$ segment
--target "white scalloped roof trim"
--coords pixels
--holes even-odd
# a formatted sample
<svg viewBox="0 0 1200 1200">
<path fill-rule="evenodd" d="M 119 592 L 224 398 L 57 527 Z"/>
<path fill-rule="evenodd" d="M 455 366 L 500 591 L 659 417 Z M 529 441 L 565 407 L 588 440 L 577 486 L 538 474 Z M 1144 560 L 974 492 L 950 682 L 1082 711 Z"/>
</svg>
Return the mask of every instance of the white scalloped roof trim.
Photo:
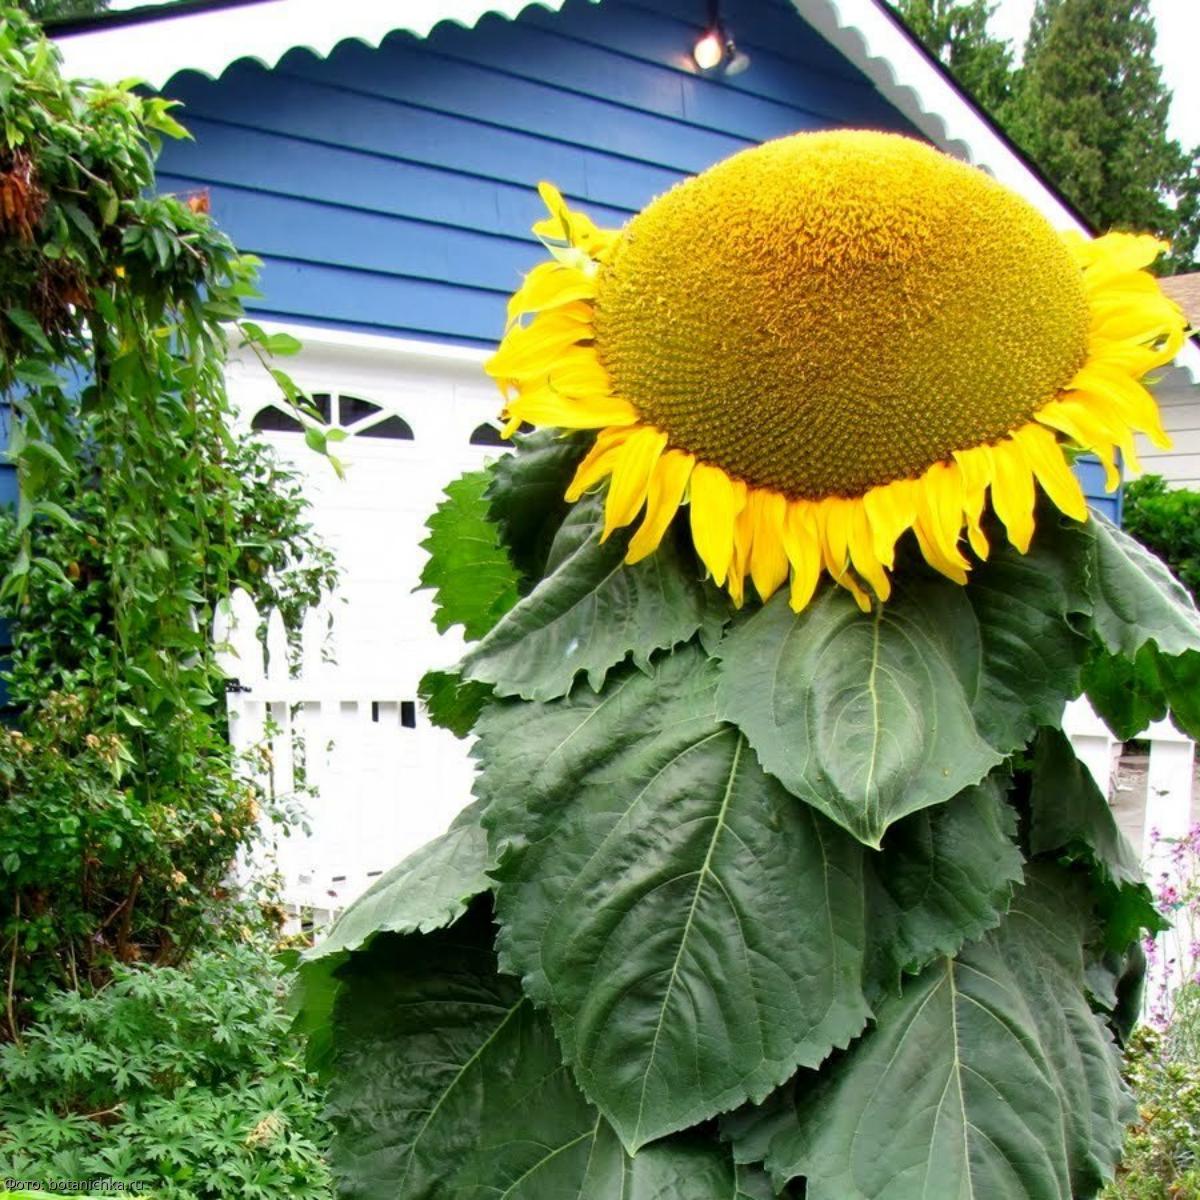
<svg viewBox="0 0 1200 1200">
<path fill-rule="evenodd" d="M 990 125 L 973 105 L 932 63 L 903 27 L 887 12 L 882 0 L 791 0 L 800 15 L 876 85 L 882 95 L 935 144 L 947 152 L 984 169 L 1035 205 L 1059 229 L 1083 227 L 1055 193 Z M 1200 348 L 1189 342 L 1175 360 L 1175 365 L 1188 373 L 1193 383 L 1200 384 Z"/>
<path fill-rule="evenodd" d="M 233 62 L 248 58 L 270 69 L 291 49 L 305 48 L 324 59 L 341 41 L 356 40 L 374 48 L 390 33 L 403 30 L 423 39 L 443 20 L 471 28 L 484 16 L 492 13 L 511 20 L 532 3 L 557 12 L 565 0 L 266 0 L 266 2 L 162 17 L 131 24 L 119 24 L 59 36 L 56 42 L 63 55 L 63 72 L 74 77 L 112 81 L 135 78 L 161 90 L 172 76 L 189 69 L 217 79 Z"/>
</svg>

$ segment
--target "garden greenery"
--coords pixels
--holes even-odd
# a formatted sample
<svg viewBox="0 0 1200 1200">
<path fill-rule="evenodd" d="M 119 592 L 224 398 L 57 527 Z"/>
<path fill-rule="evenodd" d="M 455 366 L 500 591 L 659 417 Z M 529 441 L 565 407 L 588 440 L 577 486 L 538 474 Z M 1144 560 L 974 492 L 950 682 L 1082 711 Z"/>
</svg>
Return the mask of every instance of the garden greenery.
<svg viewBox="0 0 1200 1200">
<path fill-rule="evenodd" d="M 287 1032 L 289 1020 L 280 999 L 280 972 L 265 947 L 253 939 L 197 954 L 185 968 L 118 965 L 110 983 L 93 998 L 70 990 L 56 992 L 37 1007 L 37 1020 L 25 1030 L 23 1044 L 0 1046 L 0 1162 L 5 1176 L 27 1184 L 111 1180 L 159 1200 L 326 1200 L 332 1194 L 323 1152 L 327 1135 L 320 1094 L 304 1068 L 299 1048 Z"/>
<path fill-rule="evenodd" d="M 298 481 L 261 446 L 234 438 L 223 374 L 231 326 L 262 360 L 297 349 L 294 339 L 266 333 L 243 317 L 243 302 L 253 294 L 256 265 L 212 225 L 205 198 L 154 194 L 154 159 L 160 136 L 184 137 L 167 101 L 128 89 L 62 80 L 52 46 L 17 11 L 1 10 L 0 32 L 0 402 L 13 407 L 8 452 L 19 473 L 20 505 L 0 522 L 0 617 L 10 621 L 15 645 L 4 678 L 13 719 L 0 733 L 0 1037 L 19 1041 L 30 1002 L 52 987 L 88 988 L 103 984 L 115 963 L 177 963 L 227 922 L 239 925 L 226 879 L 236 854 L 255 836 L 265 802 L 235 762 L 226 733 L 223 676 L 211 632 L 215 613 L 238 587 L 294 624 L 333 580 L 333 563 L 309 526 Z M 309 443 L 323 450 L 325 436 L 290 378 L 271 367 L 285 393 L 310 421 Z"/>
<path fill-rule="evenodd" d="M 1188 488 L 1170 487 L 1162 476 L 1147 475 L 1128 483 L 1123 498 L 1123 524 L 1131 534 L 1162 558 L 1196 598 L 1200 593 L 1200 492 Z"/>
<path fill-rule="evenodd" d="M 380 878 L 300 965 L 298 1022 L 330 1087 L 334 1172 L 344 1196 L 426 1198 L 806 1197 L 810 1200 L 1083 1200 L 1112 1178 L 1134 1107 L 1117 1051 L 1137 1015 L 1144 962 L 1139 941 L 1163 922 L 1106 802 L 1059 727 L 1065 701 L 1152 650 L 1168 668 L 1154 677 L 1151 700 L 1200 733 L 1178 682 L 1181 662 L 1200 653 L 1200 618 L 1187 593 L 1143 547 L 1097 516 L 1082 525 L 1042 508 L 1030 553 L 1019 555 L 991 528 L 993 552 L 965 589 L 934 573 L 906 546 L 890 602 L 863 614 L 847 592 L 829 585 L 798 615 L 783 596 L 737 611 L 700 569 L 684 528 L 644 563 L 622 564 L 627 533 L 602 540 L 602 496 L 560 502 L 588 437 L 518 436 L 515 452 L 451 485 L 430 526 L 428 570 L 442 624 L 461 623 L 474 640 L 457 669 L 428 676 L 422 693 L 435 720 L 475 736 L 476 796 L 448 833 Z M 1114 688 L 1104 707 L 1119 720 L 1139 698 Z"/>
</svg>

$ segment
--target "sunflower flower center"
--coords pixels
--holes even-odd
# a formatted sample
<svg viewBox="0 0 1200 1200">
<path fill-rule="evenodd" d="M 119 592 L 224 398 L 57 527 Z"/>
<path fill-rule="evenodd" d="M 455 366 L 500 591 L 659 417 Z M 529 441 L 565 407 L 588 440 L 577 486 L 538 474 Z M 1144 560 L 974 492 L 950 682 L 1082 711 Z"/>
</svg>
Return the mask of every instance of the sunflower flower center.
<svg viewBox="0 0 1200 1200">
<path fill-rule="evenodd" d="M 1087 358 L 1089 315 L 1081 274 L 1057 233 L 1031 205 L 979 172 L 909 139 L 887 134 L 841 132 L 780 140 L 744 152 L 665 194 L 632 220 L 600 272 L 596 303 L 596 347 L 615 390 L 671 443 L 747 482 L 798 499 L 861 495 L 873 487 L 920 474 L 960 450 L 991 443 L 1028 422 L 1075 374 Z"/>
</svg>

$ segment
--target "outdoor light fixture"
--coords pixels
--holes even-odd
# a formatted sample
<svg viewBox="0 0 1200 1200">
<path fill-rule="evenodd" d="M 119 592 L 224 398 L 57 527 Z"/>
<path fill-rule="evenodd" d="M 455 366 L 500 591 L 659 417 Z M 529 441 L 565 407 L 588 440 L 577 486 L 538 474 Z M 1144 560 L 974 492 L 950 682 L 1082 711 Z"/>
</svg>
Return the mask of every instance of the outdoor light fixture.
<svg viewBox="0 0 1200 1200">
<path fill-rule="evenodd" d="M 699 69 L 706 72 L 720 70 L 722 74 L 732 76 L 746 69 L 750 62 L 749 56 L 737 48 L 730 32 L 721 19 L 719 9 L 719 0 L 708 0 L 708 14 L 707 27 L 697 40 L 692 51 L 693 59 Z"/>
</svg>

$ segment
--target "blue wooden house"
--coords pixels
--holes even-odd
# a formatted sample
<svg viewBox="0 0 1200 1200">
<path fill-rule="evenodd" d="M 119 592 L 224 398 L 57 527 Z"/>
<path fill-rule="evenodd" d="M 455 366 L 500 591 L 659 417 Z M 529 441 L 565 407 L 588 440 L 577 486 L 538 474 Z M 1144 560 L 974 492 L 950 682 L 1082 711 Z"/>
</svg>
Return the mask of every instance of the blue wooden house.
<svg viewBox="0 0 1200 1200">
<path fill-rule="evenodd" d="M 340 551 L 348 589 L 333 695 L 343 715 L 365 712 L 410 727 L 418 675 L 441 651 L 429 644 L 426 600 L 410 595 L 419 565 L 420 526 L 443 482 L 496 445 L 495 396 L 479 366 L 503 329 L 505 298 L 542 253 L 528 230 L 541 211 L 535 184 L 547 178 L 602 224 L 616 226 L 675 182 L 748 145 L 799 130 L 861 126 L 909 133 L 987 170 L 1029 199 L 1059 227 L 1081 226 L 1079 218 L 896 18 L 884 0 L 721 0 L 552 0 L 192 0 L 79 22 L 56 33 L 67 73 L 114 80 L 135 77 L 180 102 L 194 140 L 167 145 L 159 169 L 163 189 L 208 193 L 214 217 L 242 248 L 262 258 L 262 297 L 250 306 L 259 323 L 295 333 L 306 345 L 294 372 L 346 434 L 351 483 L 342 485 L 298 449 L 297 422 L 275 405 L 271 385 L 254 364 L 233 363 L 229 383 L 246 419 L 308 471 L 318 521 Z M 398 858 L 395 831 L 383 816 L 354 835 L 362 846 L 382 847 L 381 868 Z M 693 51 L 716 15 L 721 23 L 721 61 L 702 70 Z M 396 762 L 372 756 L 381 771 L 459 769 L 406 750 Z M 1097 504 L 1115 512 L 1115 498 L 1103 496 L 1099 468 L 1082 467 Z M 14 492 L 10 469 L 0 467 L 0 500 Z M 439 816 L 429 830 L 406 831 L 399 845 L 437 831 Z"/>
</svg>

